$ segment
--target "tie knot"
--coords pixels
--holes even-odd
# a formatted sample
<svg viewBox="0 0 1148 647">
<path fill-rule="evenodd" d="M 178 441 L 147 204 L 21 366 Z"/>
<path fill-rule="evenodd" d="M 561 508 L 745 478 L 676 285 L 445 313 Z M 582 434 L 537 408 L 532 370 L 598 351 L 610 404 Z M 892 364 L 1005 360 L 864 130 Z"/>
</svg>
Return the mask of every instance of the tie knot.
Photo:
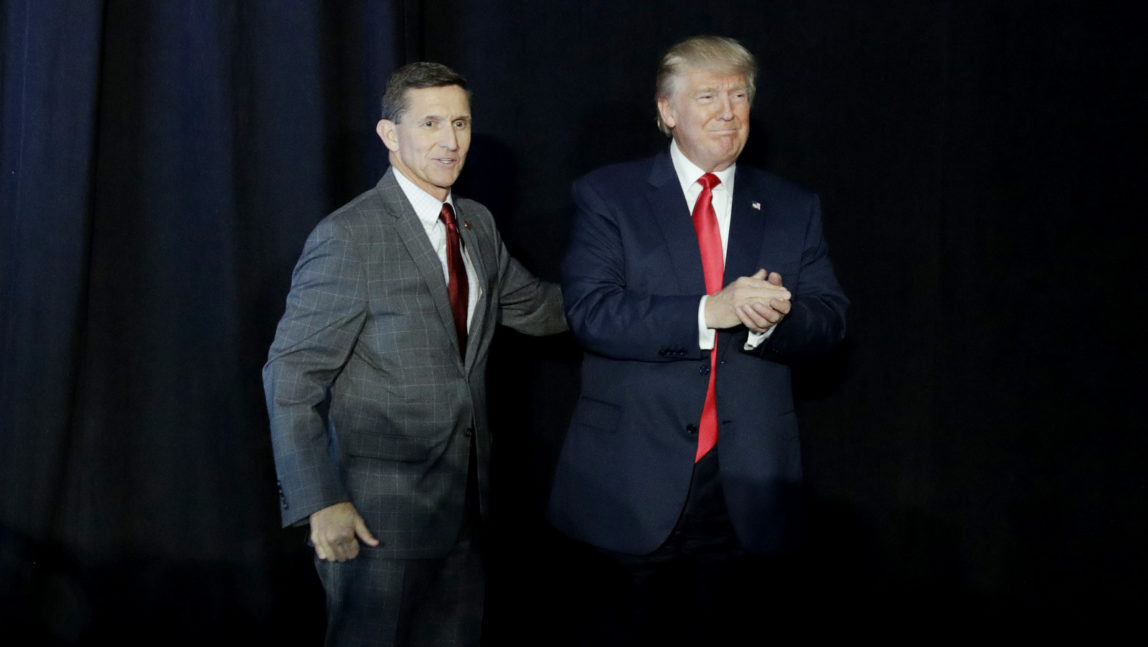
<svg viewBox="0 0 1148 647">
<path fill-rule="evenodd" d="M 456 223 L 453 209 L 450 203 L 443 203 L 440 213 L 440 218 L 449 229 L 456 229 Z"/>
<path fill-rule="evenodd" d="M 717 176 L 712 173 L 706 173 L 697 180 L 702 185 L 705 190 L 712 190 L 715 186 L 720 185 L 721 181 Z"/>
</svg>

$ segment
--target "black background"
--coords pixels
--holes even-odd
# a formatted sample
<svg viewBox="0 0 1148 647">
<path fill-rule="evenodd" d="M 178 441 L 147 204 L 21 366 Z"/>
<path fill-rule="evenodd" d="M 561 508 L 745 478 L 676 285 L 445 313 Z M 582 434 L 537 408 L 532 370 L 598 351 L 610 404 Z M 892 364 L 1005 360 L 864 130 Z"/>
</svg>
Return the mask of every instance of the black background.
<svg viewBox="0 0 1148 647">
<path fill-rule="evenodd" d="M 322 634 L 322 596 L 299 529 L 280 530 L 260 374 L 303 239 L 320 217 L 373 184 L 387 163 L 373 131 L 379 94 L 391 69 L 412 59 L 441 60 L 470 79 L 476 133 L 458 192 L 492 207 L 510 250 L 539 275 L 555 280 L 571 218 L 570 180 L 604 163 L 646 156 L 667 145 L 654 126 L 653 71 L 668 45 L 699 32 L 734 36 L 757 55 L 762 69 L 745 163 L 762 166 L 821 193 L 831 254 L 852 305 L 848 341 L 835 355 L 801 370 L 798 381 L 811 525 L 801 617 L 762 619 L 812 636 L 832 628 L 858 636 L 934 637 L 1006 623 L 1017 632 L 1110 631 L 1131 625 L 1145 605 L 1144 289 L 1138 265 L 1144 245 L 1145 23 L 1130 3 L 1050 1 L 564 2 L 86 2 L 5 0 L 2 13 L 0 297 L 0 622 L 53 643 L 270 640 L 316 645 Z M 540 340 L 502 331 L 496 339 L 491 377 L 499 507 L 491 560 L 488 644 L 559 642 L 569 589 L 563 585 L 562 545 L 541 519 L 551 471 L 577 391 L 579 350 L 569 335 Z"/>
</svg>

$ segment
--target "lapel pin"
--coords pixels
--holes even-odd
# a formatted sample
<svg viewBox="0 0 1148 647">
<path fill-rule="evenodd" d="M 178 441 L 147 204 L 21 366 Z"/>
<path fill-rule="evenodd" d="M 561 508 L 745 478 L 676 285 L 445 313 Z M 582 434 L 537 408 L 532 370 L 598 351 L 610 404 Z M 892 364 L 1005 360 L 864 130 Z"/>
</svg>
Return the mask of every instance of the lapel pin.
<svg viewBox="0 0 1148 647">
<path fill-rule="evenodd" d="M 755 201 L 751 203 L 751 207 L 755 210 L 761 211 L 761 203 L 759 202 Z"/>
<path fill-rule="evenodd" d="M 464 228 L 469 229 L 467 230 L 471 229 L 471 225 L 468 219 L 467 221 L 464 221 Z"/>
</svg>

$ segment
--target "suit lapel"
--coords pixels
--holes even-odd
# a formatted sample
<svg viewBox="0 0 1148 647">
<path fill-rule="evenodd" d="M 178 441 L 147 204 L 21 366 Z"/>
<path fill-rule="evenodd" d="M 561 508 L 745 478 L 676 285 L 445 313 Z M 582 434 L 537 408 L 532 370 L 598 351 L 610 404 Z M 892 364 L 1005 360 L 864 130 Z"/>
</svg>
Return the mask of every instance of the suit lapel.
<svg viewBox="0 0 1148 647">
<path fill-rule="evenodd" d="M 760 268 L 756 266 L 759 258 L 769 213 L 769 206 L 763 193 L 750 177 L 739 168 L 735 172 L 734 194 L 731 209 L 730 231 L 728 236 L 724 278 L 726 284 L 741 276 L 750 276 Z"/>
<path fill-rule="evenodd" d="M 735 171 L 734 193 L 731 208 L 730 232 L 728 236 L 724 277 L 724 283 L 728 284 L 739 277 L 752 275 L 759 269 L 758 265 L 770 211 L 763 189 L 739 166 Z M 726 334 L 727 343 L 719 344 L 719 360 L 724 357 L 730 346 L 739 343 Z M 737 338 L 741 338 L 746 333 L 738 333 Z"/>
<path fill-rule="evenodd" d="M 429 240 L 421 222 L 393 176 L 394 170 L 390 168 L 377 185 L 377 189 L 383 194 L 385 208 L 395 220 L 395 230 L 414 262 L 417 272 L 425 283 L 450 343 L 455 349 L 455 355 L 459 355 L 457 337 L 445 279 L 443 274 L 442 265 Z"/>
<path fill-rule="evenodd" d="M 706 290 L 699 248 L 689 209 L 686 203 L 669 155 L 668 151 L 655 157 L 648 182 L 648 198 L 653 216 L 664 235 L 674 274 L 682 291 L 703 294 Z"/>
</svg>

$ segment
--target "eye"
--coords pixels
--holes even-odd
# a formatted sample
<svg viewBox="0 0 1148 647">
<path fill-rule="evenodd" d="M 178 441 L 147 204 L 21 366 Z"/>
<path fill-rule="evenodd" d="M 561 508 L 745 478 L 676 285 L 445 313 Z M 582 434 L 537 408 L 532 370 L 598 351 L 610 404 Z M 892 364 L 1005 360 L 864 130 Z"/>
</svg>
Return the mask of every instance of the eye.
<svg viewBox="0 0 1148 647">
<path fill-rule="evenodd" d="M 433 120 L 425 120 L 421 125 L 428 128 L 433 126 L 434 124 Z"/>
<path fill-rule="evenodd" d="M 468 125 L 468 121 L 460 119 L 455 121 L 454 124 L 455 128 L 460 129 L 465 129 Z"/>
<path fill-rule="evenodd" d="M 708 93 L 697 96 L 697 100 L 700 102 L 708 102 L 713 100 L 713 95 Z"/>
</svg>

